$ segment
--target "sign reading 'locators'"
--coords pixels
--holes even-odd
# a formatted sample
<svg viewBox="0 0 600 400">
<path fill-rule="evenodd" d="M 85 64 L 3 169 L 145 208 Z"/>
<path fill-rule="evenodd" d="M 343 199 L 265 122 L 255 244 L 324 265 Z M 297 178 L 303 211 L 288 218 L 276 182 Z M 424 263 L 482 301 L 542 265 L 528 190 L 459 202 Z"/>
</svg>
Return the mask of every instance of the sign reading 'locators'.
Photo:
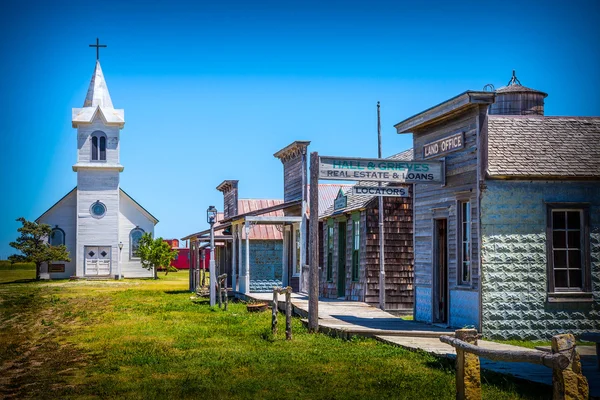
<svg viewBox="0 0 600 400">
<path fill-rule="evenodd" d="M 403 187 L 391 187 L 387 186 L 383 187 L 373 186 L 353 186 L 352 190 L 355 195 L 379 196 L 394 197 L 409 197 L 409 192 L 407 188 Z"/>
<path fill-rule="evenodd" d="M 368 181 L 387 182 L 410 183 L 443 183 L 443 178 L 442 163 L 439 161 L 400 161 L 388 159 L 377 159 L 355 158 L 335 157 L 321 156 L 319 166 L 319 179 L 334 180 Z"/>
</svg>

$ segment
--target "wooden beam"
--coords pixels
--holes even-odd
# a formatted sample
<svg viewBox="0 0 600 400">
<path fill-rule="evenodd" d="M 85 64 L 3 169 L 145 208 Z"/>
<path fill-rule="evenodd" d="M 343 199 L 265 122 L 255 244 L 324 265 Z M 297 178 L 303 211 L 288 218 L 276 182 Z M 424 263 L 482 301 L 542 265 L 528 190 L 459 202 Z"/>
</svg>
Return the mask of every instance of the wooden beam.
<svg viewBox="0 0 600 400">
<path fill-rule="evenodd" d="M 309 208 L 311 219 L 309 226 L 310 231 L 309 244 L 310 255 L 309 276 L 309 282 L 308 327 L 309 331 L 314 333 L 318 332 L 318 305 L 319 283 L 319 237 L 318 233 L 319 227 L 318 219 L 319 214 L 318 203 L 318 192 L 319 182 L 318 178 L 319 170 L 319 157 L 317 152 L 312 152 L 310 163 L 310 201 Z"/>
</svg>

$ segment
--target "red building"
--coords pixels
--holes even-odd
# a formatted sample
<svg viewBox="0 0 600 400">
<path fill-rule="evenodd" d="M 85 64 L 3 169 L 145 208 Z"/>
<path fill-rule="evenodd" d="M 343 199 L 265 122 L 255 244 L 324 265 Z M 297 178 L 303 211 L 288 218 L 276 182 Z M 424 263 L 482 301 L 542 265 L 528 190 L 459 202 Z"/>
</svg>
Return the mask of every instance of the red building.
<svg viewBox="0 0 600 400">
<path fill-rule="evenodd" d="M 177 255 L 175 259 L 171 263 L 172 266 L 178 269 L 189 269 L 190 261 L 189 256 L 190 258 L 189 248 L 179 247 L 179 239 L 164 239 L 164 241 L 168 243 L 171 247 L 173 249 L 177 250 Z"/>
</svg>

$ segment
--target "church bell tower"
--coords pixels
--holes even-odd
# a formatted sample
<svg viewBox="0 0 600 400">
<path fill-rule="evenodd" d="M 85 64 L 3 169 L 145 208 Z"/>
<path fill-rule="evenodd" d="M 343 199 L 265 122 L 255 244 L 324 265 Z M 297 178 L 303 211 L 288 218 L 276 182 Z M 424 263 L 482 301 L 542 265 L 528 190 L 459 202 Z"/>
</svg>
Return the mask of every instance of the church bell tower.
<svg viewBox="0 0 600 400">
<path fill-rule="evenodd" d="M 77 236 L 76 263 L 77 276 L 104 276 L 115 275 L 119 254 L 119 177 L 124 168 L 120 163 L 120 132 L 124 125 L 124 110 L 114 108 L 99 61 L 97 61 L 82 108 L 73 108 L 72 113 L 72 125 L 77 131 L 77 162 L 72 166 L 77 175 L 77 198 L 76 231 Z"/>
</svg>

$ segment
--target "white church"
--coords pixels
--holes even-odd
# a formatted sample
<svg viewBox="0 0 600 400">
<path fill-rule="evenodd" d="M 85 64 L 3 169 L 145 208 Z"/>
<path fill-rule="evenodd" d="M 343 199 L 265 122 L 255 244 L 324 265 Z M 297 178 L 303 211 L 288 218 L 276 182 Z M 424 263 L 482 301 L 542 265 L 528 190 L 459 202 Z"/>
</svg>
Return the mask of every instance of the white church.
<svg viewBox="0 0 600 400">
<path fill-rule="evenodd" d="M 120 132 L 125 123 L 124 110 L 114 108 L 99 61 L 97 59 L 95 68 L 83 106 L 72 110 L 72 126 L 77 129 L 77 161 L 72 168 L 77 174 L 77 186 L 40 216 L 35 222 L 49 224 L 53 228 L 49 240 L 52 245 L 65 244 L 70 254 L 71 262 L 53 262 L 42 267 L 41 279 L 51 279 L 75 277 L 123 277 L 127 278 L 153 277 L 155 272 L 143 268 L 137 253 L 138 242 L 144 232 L 152 234 L 158 220 L 138 203 L 120 187 L 120 175 L 124 168 L 120 163 Z"/>
</svg>

